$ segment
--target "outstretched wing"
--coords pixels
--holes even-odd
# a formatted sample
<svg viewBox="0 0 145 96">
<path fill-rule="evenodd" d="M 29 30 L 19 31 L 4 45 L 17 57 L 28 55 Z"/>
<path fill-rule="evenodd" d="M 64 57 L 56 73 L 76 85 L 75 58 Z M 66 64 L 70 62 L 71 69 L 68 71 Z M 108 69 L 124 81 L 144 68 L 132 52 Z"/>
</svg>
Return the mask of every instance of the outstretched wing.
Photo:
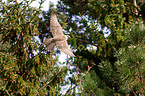
<svg viewBox="0 0 145 96">
<path fill-rule="evenodd" d="M 59 23 L 57 19 L 56 13 L 54 12 L 53 12 L 50 19 L 50 31 L 51 31 L 54 38 L 52 39 L 55 40 L 56 45 L 59 50 L 72 57 L 76 57 L 75 56 L 72 52 L 72 51 L 68 45 L 66 39 L 62 37 L 65 37 L 62 31 L 62 28 Z"/>
<path fill-rule="evenodd" d="M 75 56 L 72 52 L 72 51 L 68 45 L 67 41 L 65 40 L 61 41 L 56 41 L 56 45 L 58 49 L 59 50 L 72 57 L 76 57 Z"/>
<path fill-rule="evenodd" d="M 62 31 L 62 28 L 59 23 L 57 19 L 56 13 L 52 13 L 50 20 L 50 30 L 52 33 L 52 34 L 54 37 L 60 35 L 64 35 Z"/>
</svg>

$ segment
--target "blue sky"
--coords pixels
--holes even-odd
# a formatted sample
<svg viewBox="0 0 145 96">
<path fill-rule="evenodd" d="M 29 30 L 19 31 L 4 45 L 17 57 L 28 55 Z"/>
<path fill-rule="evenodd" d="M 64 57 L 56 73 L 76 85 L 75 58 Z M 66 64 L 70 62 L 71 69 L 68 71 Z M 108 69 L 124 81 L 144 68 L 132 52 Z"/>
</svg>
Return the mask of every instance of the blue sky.
<svg viewBox="0 0 145 96">
<path fill-rule="evenodd" d="M 47 11 L 49 7 L 49 3 L 50 1 L 55 5 L 56 5 L 58 0 L 47 0 L 42 4 L 43 8 L 41 9 Z M 37 8 L 39 7 L 39 3 L 37 3 L 41 1 L 40 0 L 36 0 L 30 5 Z M 3 0 L 1 1 L 6 2 L 8 0 Z M 18 2 L 23 0 L 17 0 Z"/>
<path fill-rule="evenodd" d="M 51 1 L 54 5 L 56 5 L 58 0 L 47 0 L 42 5 L 44 7 L 41 9 L 45 11 L 48 11 L 49 7 L 49 5 Z M 62 52 L 61 52 L 61 55 L 60 54 L 58 59 L 59 59 L 59 62 L 61 62 L 61 63 L 65 62 L 67 58 L 67 55 Z M 32 7 L 35 7 L 38 8 L 39 7 L 39 2 L 40 2 L 40 0 L 36 0 L 31 4 Z M 106 32 L 106 30 L 108 31 L 107 28 L 105 28 L 103 29 L 103 32 Z M 105 35 L 105 37 L 108 37 L 109 34 L 110 34 L 110 31 L 109 34 L 104 34 Z M 6 2 L 7 0 L 2 0 L 3 2 Z M 94 49 L 96 49 L 96 47 L 95 47 L 93 45 Z M 22 0 L 17 0 L 17 1 L 22 1 Z M 89 49 L 89 47 L 88 48 Z M 56 6 L 55 6 L 56 7 Z M 58 55 L 58 54 L 57 55 Z"/>
<path fill-rule="evenodd" d="M 49 7 L 49 3 L 51 2 L 55 5 L 56 5 L 58 0 L 47 0 L 41 5 L 43 6 L 42 10 L 47 11 L 48 11 Z M 37 1 L 34 1 L 31 5 L 31 6 L 36 7 L 37 7 L 38 9 L 39 5 L 38 1 L 40 2 L 40 0 L 36 0 Z"/>
<path fill-rule="evenodd" d="M 53 4 L 56 5 L 58 0 L 47 0 L 42 4 L 43 7 L 42 10 L 44 10 L 44 11 L 48 11 L 49 8 L 49 5 L 51 1 Z M 61 64 L 66 61 L 67 58 L 67 55 L 62 52 L 61 53 L 59 56 L 58 61 L 62 63 L 60 63 L 60 66 L 64 66 Z M 37 8 L 39 7 L 39 3 L 38 2 L 40 2 L 40 0 L 37 0 L 35 1 L 31 4 L 32 7 L 36 7 Z M 65 92 L 67 91 L 67 88 L 69 88 L 70 87 L 70 85 L 63 86 L 61 92 L 62 94 L 65 94 Z M 87 49 L 92 49 L 92 47 L 93 47 L 93 49 L 98 49 L 95 46 L 89 46 L 89 47 L 87 47 Z M 71 77 L 71 74 L 69 72 L 68 75 L 66 76 L 66 79 L 68 79 L 68 77 Z M 6 2 L 7 0 L 2 0 L 3 2 Z M 106 28 L 102 30 L 105 31 L 105 30 L 108 30 Z M 17 1 L 22 1 L 22 0 L 17 0 Z M 104 37 L 107 37 L 109 34 Z M 38 37 L 35 38 L 35 39 L 38 39 Z M 69 66 L 73 68 L 73 66 Z M 68 57 L 70 57 L 68 56 Z M 74 18 L 75 19 L 75 18 Z M 90 47 L 91 47 L 91 48 Z M 57 54 L 58 55 L 58 54 Z M 76 73 L 77 74 L 77 73 Z M 78 91 L 78 90 L 77 90 Z"/>
<path fill-rule="evenodd" d="M 58 0 L 47 0 L 41 5 L 43 6 L 42 10 L 47 11 L 48 11 L 50 2 L 51 2 L 55 5 L 56 5 Z M 60 60 L 58 61 L 62 63 L 66 61 L 67 57 L 67 55 L 62 52 L 61 51 L 61 54 L 60 54 L 58 59 Z M 38 8 L 39 6 L 39 4 L 40 0 L 34 0 L 36 1 L 32 2 L 31 6 L 34 7 Z M 6 2 L 8 0 L 3 0 L 1 1 Z M 23 0 L 17 0 L 18 2 Z M 38 39 L 37 36 L 36 39 Z M 58 54 L 57 53 L 57 55 L 58 55 Z"/>
</svg>

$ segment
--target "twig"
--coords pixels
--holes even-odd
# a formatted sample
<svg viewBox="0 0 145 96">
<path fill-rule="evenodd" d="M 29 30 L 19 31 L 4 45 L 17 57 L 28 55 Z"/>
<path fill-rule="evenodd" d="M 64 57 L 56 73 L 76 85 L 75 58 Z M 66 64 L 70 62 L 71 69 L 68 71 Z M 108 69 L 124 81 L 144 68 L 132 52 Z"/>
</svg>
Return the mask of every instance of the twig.
<svg viewBox="0 0 145 96">
<path fill-rule="evenodd" d="M 127 80 L 128 83 L 134 95 L 137 96 L 133 90 L 129 81 Z M 122 64 L 122 69 L 125 77 L 125 74 L 124 69 Z"/>
<path fill-rule="evenodd" d="M 136 6 L 135 10 L 135 14 L 138 15 L 137 6 L 136 0 L 133 0 L 134 4 L 135 8 Z"/>
<path fill-rule="evenodd" d="M 88 64 L 88 71 L 86 72 L 89 72 L 91 68 L 95 65 L 97 64 L 93 63 L 91 64 L 93 64 L 90 68 Z"/>
<path fill-rule="evenodd" d="M 96 46 L 97 46 L 97 44 L 88 42 L 87 40 L 77 39 L 80 41 L 85 44 L 90 44 Z"/>
<path fill-rule="evenodd" d="M 94 92 L 91 90 L 90 90 L 94 96 L 96 96 Z"/>
<path fill-rule="evenodd" d="M 7 90 L 5 88 L 6 93 L 10 96 L 11 96 Z"/>
<path fill-rule="evenodd" d="M 54 75 L 53 78 L 49 81 L 42 87 L 39 89 L 39 91 L 46 86 L 51 82 L 52 82 L 52 81 L 55 77 Z M 60 69 L 56 75 L 60 72 L 62 68 L 60 68 Z"/>
<path fill-rule="evenodd" d="M 143 86 L 143 77 L 140 70 L 139 62 L 137 57 L 137 53 L 135 51 L 137 65 L 139 73 L 140 76 L 138 77 L 140 77 L 142 86 Z M 142 89 L 143 91 L 143 88 Z M 143 92 L 142 93 L 143 95 Z"/>
<path fill-rule="evenodd" d="M 72 86 L 68 87 L 72 89 L 65 95 L 67 96 L 71 93 L 74 87 L 76 87 L 75 85 L 73 88 L 72 84 L 70 85 Z"/>
</svg>

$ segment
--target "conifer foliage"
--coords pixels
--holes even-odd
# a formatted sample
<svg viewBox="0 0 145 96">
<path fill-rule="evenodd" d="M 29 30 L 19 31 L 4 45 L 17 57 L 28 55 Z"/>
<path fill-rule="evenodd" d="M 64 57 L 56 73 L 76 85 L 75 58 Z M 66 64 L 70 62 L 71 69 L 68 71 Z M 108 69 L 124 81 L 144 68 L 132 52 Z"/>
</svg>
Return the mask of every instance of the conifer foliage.
<svg viewBox="0 0 145 96">
<path fill-rule="evenodd" d="M 80 83 L 75 86 L 80 84 L 79 89 L 81 94 L 89 96 L 108 96 L 106 95 L 115 96 L 113 95 L 120 96 L 124 96 L 128 95 L 133 96 L 143 95 L 145 94 L 144 90 L 145 86 L 144 78 L 145 78 L 144 74 L 145 56 L 145 45 L 144 47 L 145 39 L 145 27 L 144 23 L 145 2 L 142 0 L 60 0 L 58 7 L 59 12 L 62 12 L 67 15 L 68 19 L 67 21 L 68 25 L 66 29 L 70 34 L 71 38 L 70 43 L 73 48 L 78 50 L 74 54 L 79 57 L 74 59 L 74 64 L 77 66 L 79 73 L 75 78 L 80 78 L 80 80 L 75 80 Z M 95 47 L 95 49 L 90 48 L 88 49 L 90 45 Z M 108 36 L 105 35 L 108 34 Z"/>
<path fill-rule="evenodd" d="M 22 95 L 22 96 L 26 95 L 33 96 L 37 94 L 37 95 L 42 96 L 49 94 L 54 94 L 58 93 L 60 89 L 58 85 L 61 83 L 65 73 L 66 68 L 57 67 L 56 63 L 56 59 L 53 59 L 50 54 L 39 41 L 39 40 L 35 38 L 41 33 L 38 30 L 39 15 L 43 12 L 39 9 L 34 8 L 29 5 L 33 2 L 31 2 L 26 0 L 19 2 L 11 0 L 12 1 L 9 0 L 8 4 L 6 4 L 1 1 L 0 8 L 1 6 L 0 16 L 1 14 L 0 21 L 0 41 L 1 39 L 0 46 L 0 95 L 3 96 L 18 96 Z M 40 5 L 40 9 L 43 2 L 43 0 L 41 0 Z"/>
<path fill-rule="evenodd" d="M 8 0 L 11 1 L 7 4 L 1 2 L 0 7 L 0 54 L 0 95 L 13 96 L 27 95 L 31 96 L 36 95 L 42 96 L 49 95 L 47 96 L 56 95 L 62 95 L 62 86 L 69 86 L 63 94 L 67 95 L 80 96 L 144 96 L 145 92 L 145 30 L 145 13 L 145 4 L 144 0 L 59 0 L 56 10 L 58 11 L 58 20 L 63 28 L 63 32 L 70 35 L 68 42 L 71 46 L 72 51 L 74 49 L 75 58 L 67 58 L 67 61 L 63 63 L 73 66 L 71 69 L 65 66 L 61 67 L 57 65 L 58 58 L 55 54 L 48 52 L 43 44 L 44 38 L 50 38 L 52 37 L 49 26 L 50 22 L 50 9 L 45 12 L 40 10 L 43 0 L 41 0 L 39 9 L 34 8 L 29 6 L 32 2 L 25 0 L 18 3 L 17 0 Z M 67 80 L 65 78 L 67 72 L 69 76 Z M 50 4 L 50 8 L 54 5 Z"/>
</svg>

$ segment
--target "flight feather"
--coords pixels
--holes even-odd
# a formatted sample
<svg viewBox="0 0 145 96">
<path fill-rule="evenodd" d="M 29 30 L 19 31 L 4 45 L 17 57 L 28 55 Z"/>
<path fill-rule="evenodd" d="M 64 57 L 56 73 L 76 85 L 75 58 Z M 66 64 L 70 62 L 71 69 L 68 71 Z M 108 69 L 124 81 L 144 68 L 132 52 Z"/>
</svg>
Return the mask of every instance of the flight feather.
<svg viewBox="0 0 145 96">
<path fill-rule="evenodd" d="M 62 28 L 59 23 L 57 19 L 56 13 L 54 11 L 51 15 L 50 20 L 50 30 L 53 36 L 53 38 L 49 38 L 44 40 L 44 44 L 46 45 L 48 50 L 52 51 L 53 50 L 55 45 L 57 46 L 58 50 L 59 50 L 72 57 L 76 57 L 75 56 L 72 52 L 72 51 L 67 42 L 66 37 L 63 33 Z"/>
</svg>

